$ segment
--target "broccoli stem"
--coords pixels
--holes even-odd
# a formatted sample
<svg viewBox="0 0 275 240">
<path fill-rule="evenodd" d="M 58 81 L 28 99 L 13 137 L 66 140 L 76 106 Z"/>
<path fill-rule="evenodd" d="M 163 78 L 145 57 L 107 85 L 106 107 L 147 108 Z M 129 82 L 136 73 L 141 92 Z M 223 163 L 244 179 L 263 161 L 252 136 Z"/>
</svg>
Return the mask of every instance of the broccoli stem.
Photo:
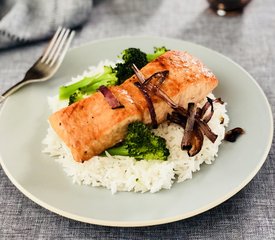
<svg viewBox="0 0 275 240">
<path fill-rule="evenodd" d="M 154 53 L 150 54 L 151 53 L 146 54 L 147 61 L 150 62 L 154 60 L 158 57 L 164 53 L 165 52 L 156 52 L 158 53 Z"/>
<path fill-rule="evenodd" d="M 148 54 L 150 53 L 146 54 L 147 61 L 149 62 L 153 61 L 156 57 L 155 54 Z"/>
<path fill-rule="evenodd" d="M 114 76 L 107 76 L 105 77 L 103 76 L 99 78 L 94 82 L 93 83 L 82 88 L 80 89 L 83 91 L 87 94 L 89 94 L 95 92 L 99 87 L 103 85 L 105 86 L 114 85 L 117 80 L 118 79 Z"/>
<path fill-rule="evenodd" d="M 101 75 L 102 74 L 97 74 L 97 75 L 90 77 L 86 77 L 83 79 L 77 82 L 67 86 L 61 86 L 59 89 L 59 98 L 61 99 L 65 99 L 69 98 L 71 94 L 73 94 L 76 90 L 86 87 L 84 88 L 88 88 L 88 86 L 90 91 L 92 91 L 94 89 L 93 85 L 103 80 L 105 74 Z M 94 92 L 96 90 L 95 88 Z"/>
<path fill-rule="evenodd" d="M 155 47 L 154 49 L 154 53 L 150 54 L 152 53 L 147 53 L 146 56 L 148 62 L 150 62 L 154 60 L 160 56 L 161 55 L 168 51 L 168 49 L 167 48 L 163 46 L 164 47 Z"/>
<path fill-rule="evenodd" d="M 79 91 L 83 94 L 89 94 L 94 92 L 102 85 L 108 86 L 111 85 L 115 85 L 117 82 L 117 78 L 116 73 L 111 66 L 104 66 L 104 69 L 102 73 L 95 74 L 95 75 L 90 77 L 86 77 L 83 79 L 77 82 L 67 86 L 61 86 L 59 89 L 59 96 L 60 100 L 67 99 L 73 94 L 77 91 Z"/>
<path fill-rule="evenodd" d="M 107 150 L 106 150 L 109 154 L 113 156 L 113 155 L 128 156 L 129 156 L 129 153 L 127 147 L 125 145 L 121 145 L 119 146 L 110 148 Z"/>
</svg>

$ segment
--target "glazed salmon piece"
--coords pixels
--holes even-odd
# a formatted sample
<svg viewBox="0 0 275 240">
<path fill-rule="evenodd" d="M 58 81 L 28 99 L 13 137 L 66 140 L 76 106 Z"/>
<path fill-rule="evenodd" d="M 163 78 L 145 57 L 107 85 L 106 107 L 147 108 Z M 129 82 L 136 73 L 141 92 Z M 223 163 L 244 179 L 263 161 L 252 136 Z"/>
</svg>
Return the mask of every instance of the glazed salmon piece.
<svg viewBox="0 0 275 240">
<path fill-rule="evenodd" d="M 178 51 L 169 51 L 159 57 L 154 61 L 146 65 L 141 71 L 145 78 L 147 78 L 160 71 L 169 70 L 169 74 L 160 88 L 176 103 L 186 108 L 189 102 L 198 102 L 205 98 L 207 94 L 211 92 L 218 84 L 218 80 L 210 70 L 199 60 L 186 52 Z M 120 86 L 127 90 L 142 113 L 143 113 L 143 122 L 148 123 L 152 122 L 150 116 L 145 99 L 139 94 L 135 94 L 138 92 L 133 83 L 138 80 L 135 75 Z M 166 119 L 167 113 L 171 111 L 170 107 L 156 95 L 151 96 L 157 116 L 158 123 L 162 122 Z"/>
<path fill-rule="evenodd" d="M 49 117 L 49 121 L 54 130 L 70 149 L 75 160 L 80 162 L 87 160 L 123 140 L 126 133 L 128 124 L 135 121 L 141 121 L 147 124 L 152 122 L 150 116 L 146 100 L 140 90 L 134 84 L 137 80 L 136 76 L 132 76 L 121 85 L 110 87 L 112 92 L 124 107 L 115 109 L 111 108 L 101 93 L 97 92 L 87 98 L 73 104 L 54 113 Z M 169 51 L 164 54 L 141 69 L 142 74 L 147 78 L 157 72 L 167 70 L 170 72 L 160 88 L 175 102 L 186 108 L 188 102 L 199 102 L 218 85 L 218 81 L 212 72 L 203 65 L 201 61 L 185 52 L 179 51 Z M 151 98 L 154 105 L 158 123 L 163 122 L 171 109 L 163 100 L 153 94 Z"/>
<path fill-rule="evenodd" d="M 125 134 L 129 123 L 142 120 L 142 116 L 129 96 L 126 91 L 115 86 L 111 88 L 113 93 L 124 107 L 125 108 L 112 109 L 106 101 L 103 95 L 99 92 L 94 93 L 91 97 L 84 99 L 69 106 L 51 115 L 49 119 L 51 126 L 70 149 L 75 160 L 80 162 L 89 159 L 93 156 L 97 155 L 107 148 L 112 146 L 122 140 L 122 138 Z"/>
</svg>

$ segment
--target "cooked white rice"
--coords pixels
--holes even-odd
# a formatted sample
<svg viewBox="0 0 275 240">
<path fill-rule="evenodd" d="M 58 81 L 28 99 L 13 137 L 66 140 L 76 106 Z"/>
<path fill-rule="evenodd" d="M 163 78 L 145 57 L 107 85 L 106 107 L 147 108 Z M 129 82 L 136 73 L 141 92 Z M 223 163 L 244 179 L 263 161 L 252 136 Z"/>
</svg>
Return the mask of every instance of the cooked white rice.
<svg viewBox="0 0 275 240">
<path fill-rule="evenodd" d="M 210 164 L 214 161 L 218 154 L 218 148 L 221 143 L 225 132 L 225 128 L 228 124 L 229 118 L 226 113 L 226 104 L 214 103 L 214 114 L 209 123 L 208 123 L 214 133 L 218 134 L 218 138 L 213 145 L 208 138 L 204 137 L 204 142 L 201 151 L 195 157 L 189 157 L 186 151 L 181 150 L 180 145 L 184 130 L 176 124 L 171 124 L 163 123 L 155 131 L 156 134 L 165 138 L 170 151 L 170 155 L 167 161 L 152 160 L 148 161 L 146 160 L 136 161 L 134 158 L 121 156 L 111 156 L 107 154 L 107 157 L 95 156 L 91 160 L 80 163 L 74 161 L 70 151 L 55 133 L 51 127 L 49 126 L 47 135 L 43 141 L 46 146 L 44 152 L 55 158 L 57 162 L 61 164 L 66 174 L 71 177 L 73 182 L 79 184 L 90 185 L 94 187 L 102 186 L 110 189 L 112 193 L 119 191 L 149 192 L 153 193 L 163 189 L 170 189 L 174 182 L 180 182 L 192 178 L 193 172 L 199 171 L 202 163 Z M 90 76 L 102 71 L 104 65 L 112 65 L 115 63 L 108 61 L 103 61 L 96 67 L 92 67 L 82 75 L 72 79 L 73 82 L 80 80 L 85 76 Z M 67 105 L 68 101 L 60 101 L 57 95 L 48 99 L 50 109 L 53 112 Z M 208 97 L 215 98 L 211 93 Z M 220 122 L 223 118 L 223 123 Z"/>
</svg>

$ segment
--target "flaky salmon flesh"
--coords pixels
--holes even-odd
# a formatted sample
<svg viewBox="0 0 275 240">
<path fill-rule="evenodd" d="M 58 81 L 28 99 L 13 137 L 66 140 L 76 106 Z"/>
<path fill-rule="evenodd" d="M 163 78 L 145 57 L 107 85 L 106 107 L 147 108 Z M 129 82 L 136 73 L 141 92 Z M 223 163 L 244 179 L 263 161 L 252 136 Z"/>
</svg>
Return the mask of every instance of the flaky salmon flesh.
<svg viewBox="0 0 275 240">
<path fill-rule="evenodd" d="M 110 90 L 125 108 L 112 109 L 101 92 L 97 92 L 86 98 L 60 110 L 52 114 L 49 118 L 50 124 L 57 134 L 64 142 L 71 151 L 75 161 L 80 162 L 90 159 L 123 140 L 126 134 L 128 125 L 133 122 L 137 121 L 141 121 L 147 124 L 151 123 L 151 119 L 146 99 L 140 90 L 133 83 L 139 81 L 135 75 L 126 80 L 122 85 L 109 87 Z M 159 71 L 169 70 L 169 74 L 161 86 L 161 90 L 167 94 L 174 102 L 186 108 L 189 102 L 197 103 L 206 97 L 218 84 L 218 80 L 210 70 L 198 59 L 183 51 L 168 51 L 153 61 L 149 63 L 140 70 L 146 79 Z M 156 114 L 156 118 L 158 123 L 165 121 L 168 113 L 172 110 L 166 102 L 152 93 L 151 98 Z"/>
</svg>

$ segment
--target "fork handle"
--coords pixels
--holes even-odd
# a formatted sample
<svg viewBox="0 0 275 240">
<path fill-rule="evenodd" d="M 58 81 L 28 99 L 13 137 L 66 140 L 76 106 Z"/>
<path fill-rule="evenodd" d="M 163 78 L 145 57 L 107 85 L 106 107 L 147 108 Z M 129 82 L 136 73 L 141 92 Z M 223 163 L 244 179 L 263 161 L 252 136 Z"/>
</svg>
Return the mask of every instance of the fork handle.
<svg viewBox="0 0 275 240">
<path fill-rule="evenodd" d="M 14 85 L 8 89 L 1 95 L 0 96 L 0 104 L 4 102 L 7 98 L 8 97 L 19 89 L 30 82 L 26 81 L 25 82 L 25 77 L 24 79 Z"/>
<path fill-rule="evenodd" d="M 2 96 L 0 96 L 0 104 L 6 100 L 6 97 Z"/>
</svg>

